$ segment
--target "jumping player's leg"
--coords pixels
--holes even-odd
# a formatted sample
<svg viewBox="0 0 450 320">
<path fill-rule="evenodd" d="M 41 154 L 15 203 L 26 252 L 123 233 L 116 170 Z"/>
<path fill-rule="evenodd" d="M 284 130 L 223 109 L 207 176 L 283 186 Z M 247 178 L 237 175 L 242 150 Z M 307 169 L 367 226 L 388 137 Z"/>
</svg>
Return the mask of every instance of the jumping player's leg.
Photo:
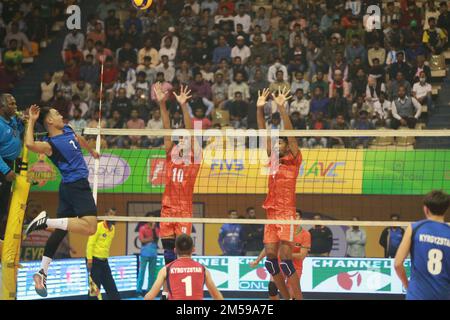
<svg viewBox="0 0 450 320">
<path fill-rule="evenodd" d="M 294 265 L 292 259 L 292 250 L 293 242 L 281 241 L 280 246 L 279 252 L 281 260 L 280 267 L 286 278 L 290 289 L 292 290 L 293 296 L 291 296 L 297 300 L 302 300 L 302 294 L 300 288 L 300 281 Z"/>
<path fill-rule="evenodd" d="M 278 293 L 278 289 L 272 277 L 271 278 L 268 285 L 268 290 L 269 300 L 280 300 L 279 294 Z"/>
<path fill-rule="evenodd" d="M 77 182 L 69 185 L 61 184 L 59 192 L 59 205 L 57 213 L 58 218 L 54 219 L 50 219 L 45 211 L 41 212 L 30 224 L 25 233 L 27 235 L 34 231 L 50 228 L 57 230 L 51 236 L 47 242 L 42 261 L 41 268 L 34 276 L 35 288 L 37 293 L 45 298 L 47 291 L 46 280 L 49 266 L 58 247 L 66 235 L 68 231 L 85 235 L 92 235 L 96 233 L 97 225 L 97 209 L 89 184 L 88 180 L 81 180 Z"/>
<path fill-rule="evenodd" d="M 286 286 L 284 277 L 280 269 L 278 257 L 278 250 L 279 248 L 278 243 L 265 243 L 266 261 L 265 265 L 267 270 L 271 275 L 276 286 L 284 299 L 290 299 L 290 296 Z"/>
<path fill-rule="evenodd" d="M 27 235 L 34 231 L 49 228 L 62 230 L 89 236 L 95 234 L 97 226 L 97 207 L 93 198 L 91 189 L 88 181 L 83 179 L 71 184 L 61 184 L 59 191 L 59 205 L 57 214 L 58 219 L 50 219 L 45 211 L 41 212 L 29 225 L 25 233 Z"/>
</svg>

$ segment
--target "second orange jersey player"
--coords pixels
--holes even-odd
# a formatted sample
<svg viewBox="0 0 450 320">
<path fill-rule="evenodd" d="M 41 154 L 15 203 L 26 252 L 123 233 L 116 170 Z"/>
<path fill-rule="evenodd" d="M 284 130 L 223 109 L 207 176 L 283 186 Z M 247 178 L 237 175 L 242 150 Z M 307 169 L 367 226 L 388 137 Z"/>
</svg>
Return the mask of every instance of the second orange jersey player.
<svg viewBox="0 0 450 320">
<path fill-rule="evenodd" d="M 269 186 L 269 191 L 263 206 L 267 213 L 267 218 L 271 220 L 294 220 L 296 209 L 296 183 L 300 168 L 302 157 L 296 137 L 280 137 L 276 142 L 271 138 L 267 138 L 267 152 L 270 159 Z M 294 229 L 294 225 L 284 224 L 269 224 L 265 226 L 264 237 L 265 252 L 267 256 L 265 264 L 267 270 L 271 275 L 283 298 L 288 299 L 301 299 L 299 280 L 292 258 Z M 284 88 L 273 94 L 273 98 L 286 130 L 294 130 L 285 106 L 290 97 L 288 88 Z M 266 129 L 264 113 L 264 108 L 271 93 L 267 88 L 263 92 L 259 92 L 257 104 L 257 120 L 259 129 Z M 288 290 L 283 275 L 284 274 L 293 292 L 293 297 Z"/>
<path fill-rule="evenodd" d="M 294 230 L 294 234 L 293 239 L 294 245 L 292 254 L 294 266 L 297 273 L 300 281 L 301 279 L 303 268 L 303 262 L 311 248 L 311 236 L 309 232 L 301 226 L 296 226 Z M 273 300 L 277 300 L 279 299 L 277 287 L 272 278 L 271 279 L 268 285 L 268 289 L 269 299 Z M 256 267 L 262 259 L 266 256 L 265 249 L 263 249 L 257 259 L 250 263 L 250 266 Z M 302 220 L 302 215 L 301 211 L 296 211 L 296 220 Z M 291 296 L 294 294 L 291 287 L 288 286 Z"/>
<path fill-rule="evenodd" d="M 195 139 L 181 137 L 178 144 L 174 143 L 170 136 L 164 136 L 164 143 L 166 152 L 165 171 L 164 177 L 165 183 L 165 190 L 163 194 L 162 201 L 161 217 L 180 218 L 192 218 L 193 214 L 193 195 L 196 178 L 200 168 L 201 154 L 201 147 L 194 148 Z M 165 265 L 170 263 L 176 259 L 175 250 L 175 240 L 178 235 L 184 234 L 191 235 L 192 223 L 168 222 L 162 222 L 160 225 L 160 235 L 164 250 Z M 167 92 L 164 91 L 160 83 L 156 83 L 154 91 L 158 102 L 160 106 L 164 129 L 170 129 L 170 123 L 169 114 L 166 106 Z M 188 88 L 182 86 L 180 95 L 174 94 L 182 110 L 184 119 L 185 129 L 192 129 L 192 121 L 189 114 L 187 102 L 191 97 Z M 196 152 L 198 157 L 195 156 Z"/>
</svg>

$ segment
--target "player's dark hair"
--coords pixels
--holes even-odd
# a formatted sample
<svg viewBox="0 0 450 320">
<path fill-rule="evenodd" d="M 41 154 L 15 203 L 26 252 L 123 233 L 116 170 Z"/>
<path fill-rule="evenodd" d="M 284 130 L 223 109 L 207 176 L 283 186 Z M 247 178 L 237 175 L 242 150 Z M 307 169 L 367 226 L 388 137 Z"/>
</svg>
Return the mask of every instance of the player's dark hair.
<svg viewBox="0 0 450 320">
<path fill-rule="evenodd" d="M 185 234 L 181 234 L 176 238 L 175 245 L 176 251 L 178 255 L 191 255 L 194 247 L 193 239 L 190 236 Z"/>
<path fill-rule="evenodd" d="M 441 190 L 433 190 L 425 196 L 423 203 L 430 211 L 433 215 L 443 216 L 447 210 L 450 204 L 450 199 L 448 194 Z"/>
<path fill-rule="evenodd" d="M 253 207 L 248 207 L 246 210 L 247 213 L 251 211 L 251 210 L 255 210 L 255 208 Z"/>
<path fill-rule="evenodd" d="M 300 217 L 301 219 L 303 216 L 303 212 L 299 209 L 297 209 L 296 212 Z"/>
<path fill-rule="evenodd" d="M 45 121 L 47 117 L 50 112 L 51 108 L 49 107 L 44 107 L 40 109 L 39 119 L 38 117 L 37 123 L 38 123 L 43 127 L 45 127 Z"/>
</svg>

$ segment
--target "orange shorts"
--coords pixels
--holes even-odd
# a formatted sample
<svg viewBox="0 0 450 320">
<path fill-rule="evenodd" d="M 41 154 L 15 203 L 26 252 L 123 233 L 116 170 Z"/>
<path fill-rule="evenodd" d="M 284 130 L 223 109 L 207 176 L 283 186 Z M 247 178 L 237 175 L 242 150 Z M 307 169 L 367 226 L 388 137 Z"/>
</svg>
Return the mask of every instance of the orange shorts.
<svg viewBox="0 0 450 320">
<path fill-rule="evenodd" d="M 183 234 L 191 235 L 192 229 L 192 223 L 176 222 L 160 222 L 160 238 L 171 238 Z M 161 217 L 182 218 L 192 218 L 192 213 L 176 213 L 168 209 L 163 208 L 161 212 Z"/>
<path fill-rule="evenodd" d="M 294 236 L 295 225 L 281 224 L 271 224 L 265 225 L 264 234 L 264 238 L 263 240 L 264 244 L 277 243 L 281 241 L 293 242 Z M 295 220 L 295 211 L 291 212 L 282 212 L 268 208 L 267 213 L 267 219 L 284 220 Z"/>
</svg>

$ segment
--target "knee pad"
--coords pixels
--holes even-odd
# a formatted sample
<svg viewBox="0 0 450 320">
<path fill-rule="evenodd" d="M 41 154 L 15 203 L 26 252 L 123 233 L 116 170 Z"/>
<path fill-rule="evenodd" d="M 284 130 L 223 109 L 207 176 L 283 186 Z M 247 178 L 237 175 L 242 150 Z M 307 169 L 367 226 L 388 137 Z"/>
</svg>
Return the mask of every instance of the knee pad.
<svg viewBox="0 0 450 320">
<path fill-rule="evenodd" d="M 164 250 L 164 255 L 165 263 L 166 265 L 176 260 L 176 255 L 174 250 L 175 248 L 175 239 L 161 239 Z"/>
<path fill-rule="evenodd" d="M 273 276 L 275 276 L 280 273 L 280 269 L 279 262 L 277 258 L 273 258 L 271 259 L 266 259 L 265 264 L 265 266 L 268 272 Z"/>
<path fill-rule="evenodd" d="M 291 277 L 296 271 L 292 260 L 283 260 L 280 264 L 281 269 L 285 275 L 287 277 Z"/>
<path fill-rule="evenodd" d="M 276 285 L 273 281 L 270 281 L 268 285 L 268 293 L 270 297 L 274 297 L 278 295 L 278 289 Z"/>
</svg>

